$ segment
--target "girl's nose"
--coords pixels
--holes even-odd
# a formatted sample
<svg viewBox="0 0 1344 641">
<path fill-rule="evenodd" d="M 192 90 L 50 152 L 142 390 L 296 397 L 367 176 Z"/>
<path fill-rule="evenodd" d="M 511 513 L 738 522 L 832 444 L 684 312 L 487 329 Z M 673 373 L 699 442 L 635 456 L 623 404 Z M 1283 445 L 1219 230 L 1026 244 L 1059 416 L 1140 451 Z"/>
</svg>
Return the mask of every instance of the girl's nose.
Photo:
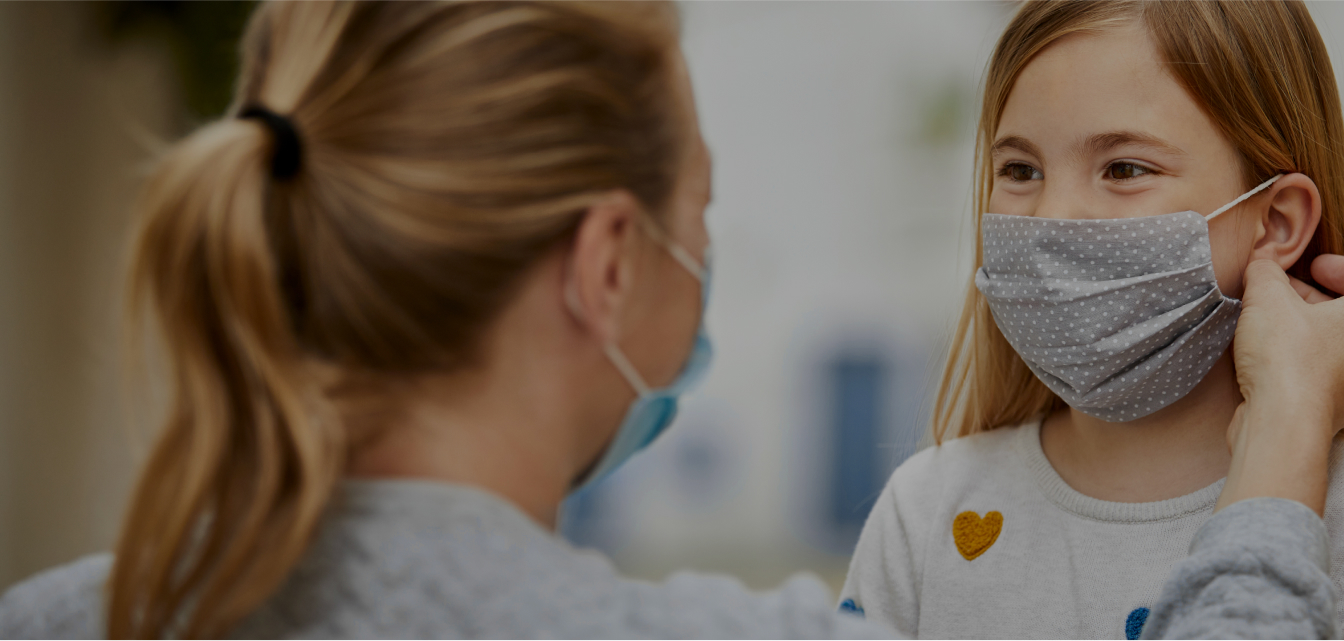
<svg viewBox="0 0 1344 641">
<path fill-rule="evenodd" d="M 1101 210 L 1090 201 L 1090 193 L 1083 181 L 1057 178 L 1053 181 L 1047 177 L 1042 186 L 1035 204 L 1035 211 L 1031 213 L 1032 217 L 1065 220 L 1078 220 L 1100 217 Z"/>
<path fill-rule="evenodd" d="M 1031 215 L 1036 218 L 1059 219 L 1065 220 L 1082 218 L 1086 216 L 1079 206 L 1079 201 L 1076 194 L 1062 185 L 1052 184 L 1047 180 L 1037 200 L 1035 208 Z"/>
</svg>

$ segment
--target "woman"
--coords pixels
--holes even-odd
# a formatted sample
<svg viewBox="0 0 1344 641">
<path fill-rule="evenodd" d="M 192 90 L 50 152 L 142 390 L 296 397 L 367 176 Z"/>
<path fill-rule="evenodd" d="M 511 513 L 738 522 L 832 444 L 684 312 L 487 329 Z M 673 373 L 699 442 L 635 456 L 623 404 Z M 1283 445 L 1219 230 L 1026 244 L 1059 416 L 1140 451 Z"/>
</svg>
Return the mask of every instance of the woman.
<svg viewBox="0 0 1344 641">
<path fill-rule="evenodd" d="M 834 611 L 820 583 L 798 578 L 770 595 L 753 595 L 727 579 L 680 575 L 658 585 L 621 579 L 603 557 L 570 549 L 552 533 L 559 503 L 573 489 L 600 477 L 657 436 L 675 414 L 676 396 L 706 364 L 707 344 L 698 334 L 707 284 L 709 165 L 677 40 L 676 13 L 664 4 L 457 3 L 263 4 L 248 29 L 234 115 L 194 133 L 167 154 L 146 185 L 133 281 L 133 305 L 152 310 L 164 339 L 175 392 L 168 418 L 134 495 L 115 555 L 89 558 L 24 583 L 0 600 L 0 636 L 239 636 L 864 637 L 887 631 Z M 1228 523 L 1270 522 L 1307 541 L 1318 524 L 1289 509 L 1228 510 Z M 1298 565 L 1274 575 L 1324 612 L 1310 556 L 1290 548 Z M 1182 595 L 1199 594 L 1210 582 L 1188 576 Z M 1227 542 L 1209 543 L 1217 558 L 1228 559 Z M 1275 495 L 1250 482 L 1244 496 Z M 1169 599 L 1176 620 L 1191 609 Z M 1193 556 L 1192 572 L 1210 565 Z"/>
</svg>

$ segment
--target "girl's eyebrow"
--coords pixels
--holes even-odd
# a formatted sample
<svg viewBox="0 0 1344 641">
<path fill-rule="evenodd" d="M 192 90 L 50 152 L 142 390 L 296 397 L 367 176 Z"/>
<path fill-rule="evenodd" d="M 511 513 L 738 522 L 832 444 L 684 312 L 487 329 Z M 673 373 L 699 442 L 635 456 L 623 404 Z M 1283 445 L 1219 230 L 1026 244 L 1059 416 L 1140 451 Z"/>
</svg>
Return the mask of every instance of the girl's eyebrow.
<svg viewBox="0 0 1344 641">
<path fill-rule="evenodd" d="M 1135 146 L 1146 147 L 1158 152 L 1179 156 L 1189 155 L 1181 149 L 1159 138 L 1146 134 L 1127 131 L 1119 131 L 1092 135 L 1078 148 L 1083 157 L 1104 153 L 1121 146 Z"/>
<path fill-rule="evenodd" d="M 1117 131 L 1097 134 L 1088 138 L 1076 147 L 1078 153 L 1084 157 L 1109 151 L 1118 147 L 1128 145 L 1146 147 L 1162 153 L 1179 156 L 1189 156 L 1186 152 L 1172 144 L 1152 135 L 1129 131 Z M 1044 157 L 1040 148 L 1023 136 L 1011 135 L 997 140 L 991 148 L 991 156 L 998 156 L 1006 149 L 1015 149 L 1038 158 Z"/>
<path fill-rule="evenodd" d="M 1044 157 L 1039 148 L 1033 143 L 1024 137 L 1015 135 L 1011 135 L 1000 139 L 995 142 L 991 148 L 991 156 L 999 156 L 1004 150 L 1011 149 L 1015 149 L 1038 158 Z"/>
</svg>

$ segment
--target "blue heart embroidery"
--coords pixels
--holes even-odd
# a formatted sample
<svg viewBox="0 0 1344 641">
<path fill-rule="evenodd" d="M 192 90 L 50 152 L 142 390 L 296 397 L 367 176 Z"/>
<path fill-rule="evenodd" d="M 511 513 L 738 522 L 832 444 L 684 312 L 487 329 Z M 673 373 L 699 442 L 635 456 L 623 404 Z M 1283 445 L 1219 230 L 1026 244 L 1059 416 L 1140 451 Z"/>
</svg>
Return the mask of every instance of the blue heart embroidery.
<svg viewBox="0 0 1344 641">
<path fill-rule="evenodd" d="M 1150 609 L 1146 607 L 1141 607 L 1135 609 L 1129 613 L 1125 625 L 1125 634 L 1127 639 L 1132 640 L 1139 639 L 1144 625 L 1150 613 Z"/>
<path fill-rule="evenodd" d="M 860 606 L 852 599 L 845 599 L 840 605 L 840 611 L 855 614 L 861 617 L 865 617 L 864 609 Z"/>
</svg>

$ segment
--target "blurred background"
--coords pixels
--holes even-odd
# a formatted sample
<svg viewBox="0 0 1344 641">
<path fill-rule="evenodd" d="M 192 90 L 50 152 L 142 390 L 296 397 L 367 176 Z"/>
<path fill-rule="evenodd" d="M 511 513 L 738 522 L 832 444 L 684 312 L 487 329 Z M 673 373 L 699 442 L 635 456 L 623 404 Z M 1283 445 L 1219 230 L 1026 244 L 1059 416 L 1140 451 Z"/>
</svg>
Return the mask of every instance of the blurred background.
<svg viewBox="0 0 1344 641">
<path fill-rule="evenodd" d="M 605 482 L 567 501 L 560 529 L 571 542 L 604 550 L 628 573 L 656 580 L 681 567 L 731 573 L 753 587 L 772 587 L 796 571 L 814 571 L 838 589 L 863 520 L 891 470 L 924 444 L 933 381 L 969 275 L 972 144 L 981 72 L 1014 5 L 1004 2 L 695 2 L 683 4 L 684 43 L 707 140 L 714 154 L 715 201 L 708 214 L 715 245 L 715 282 L 707 320 L 717 351 L 714 367 L 668 434 Z M 245 3 L 0 3 L 0 590 L 39 570 L 111 546 L 144 444 L 146 408 L 126 394 L 118 337 L 122 277 L 133 197 L 146 163 L 162 145 L 222 111 L 230 96 L 236 39 L 252 5 Z M 1310 5 L 1339 71 L 1344 4 Z"/>
</svg>

